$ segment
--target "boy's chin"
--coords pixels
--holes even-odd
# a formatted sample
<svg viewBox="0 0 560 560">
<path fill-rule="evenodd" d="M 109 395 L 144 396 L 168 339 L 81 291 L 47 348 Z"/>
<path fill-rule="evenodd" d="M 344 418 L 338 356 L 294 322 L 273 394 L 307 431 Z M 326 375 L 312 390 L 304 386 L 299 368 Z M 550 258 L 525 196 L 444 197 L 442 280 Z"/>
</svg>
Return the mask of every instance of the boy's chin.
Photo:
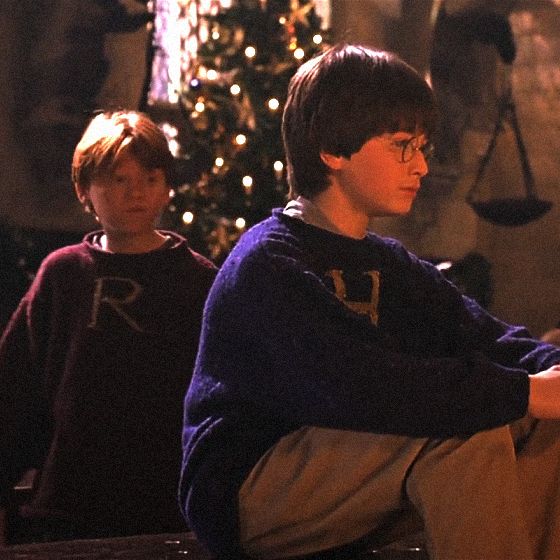
<svg viewBox="0 0 560 560">
<path fill-rule="evenodd" d="M 374 212 L 369 216 L 370 221 L 377 219 L 390 218 L 401 217 L 409 214 L 412 208 L 412 204 L 405 207 L 390 209 L 385 209 Z"/>
</svg>

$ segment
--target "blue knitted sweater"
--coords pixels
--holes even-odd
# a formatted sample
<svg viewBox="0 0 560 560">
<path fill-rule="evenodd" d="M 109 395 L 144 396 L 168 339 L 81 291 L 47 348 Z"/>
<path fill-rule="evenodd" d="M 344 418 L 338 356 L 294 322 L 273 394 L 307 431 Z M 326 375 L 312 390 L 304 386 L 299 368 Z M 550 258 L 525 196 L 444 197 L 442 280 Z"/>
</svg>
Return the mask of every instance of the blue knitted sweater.
<svg viewBox="0 0 560 560">
<path fill-rule="evenodd" d="M 191 527 L 214 553 L 235 554 L 237 543 L 237 494 L 241 484 L 260 457 L 284 435 L 305 425 L 421 437 L 464 436 L 511 422 L 526 414 L 528 399 L 528 375 L 560 362 L 560 350 L 533 339 L 525 329 L 500 322 L 471 300 L 466 298 L 431 265 L 408 252 L 396 241 L 369 234 L 359 241 L 312 226 L 278 211 L 245 234 L 222 267 L 207 299 L 195 372 L 185 403 L 181 504 Z"/>
</svg>

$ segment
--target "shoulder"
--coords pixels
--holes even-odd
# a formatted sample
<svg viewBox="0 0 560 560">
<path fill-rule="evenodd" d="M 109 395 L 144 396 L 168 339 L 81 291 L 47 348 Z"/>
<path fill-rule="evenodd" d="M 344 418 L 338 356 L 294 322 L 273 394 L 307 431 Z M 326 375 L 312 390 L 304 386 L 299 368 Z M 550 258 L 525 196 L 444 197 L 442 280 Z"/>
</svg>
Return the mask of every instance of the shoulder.
<svg viewBox="0 0 560 560">
<path fill-rule="evenodd" d="M 215 280 L 218 270 L 214 263 L 212 263 L 209 259 L 187 247 L 189 265 L 188 263 L 189 278 L 190 276 L 189 283 L 191 288 L 195 285 L 199 286 L 199 287 L 206 296 Z"/>
<path fill-rule="evenodd" d="M 402 267 L 412 272 L 425 273 L 431 276 L 442 276 L 439 270 L 431 263 L 407 249 L 401 241 L 393 238 L 379 236 L 373 233 L 368 233 L 367 239 L 371 244 L 380 248 L 381 253 L 385 255 L 387 261 L 398 267 Z"/>
<path fill-rule="evenodd" d="M 217 267 L 213 262 L 201 254 L 191 249 L 186 238 L 175 232 L 164 230 L 160 230 L 160 232 L 170 238 L 173 242 L 172 246 L 165 251 L 168 255 L 176 254 L 181 256 L 180 261 L 184 262 L 186 260 L 188 267 L 204 278 L 213 279 L 217 272 Z"/>
<path fill-rule="evenodd" d="M 240 239 L 222 266 L 220 272 L 224 271 L 225 274 L 241 274 L 246 275 L 252 272 L 263 277 L 267 270 L 296 266 L 304 260 L 306 252 L 300 233 L 289 224 L 284 222 L 278 215 L 274 215 L 250 228 Z"/>
<path fill-rule="evenodd" d="M 378 247 L 384 252 L 389 255 L 394 259 L 406 262 L 410 262 L 420 260 L 416 256 L 405 247 L 402 242 L 394 238 L 381 236 L 369 231 L 365 239 L 372 245 Z"/>
<path fill-rule="evenodd" d="M 243 235 L 233 252 L 234 257 L 253 257 L 259 259 L 267 259 L 300 258 L 310 252 L 316 237 L 320 237 L 323 231 L 296 218 L 284 215 L 280 209 L 275 209 L 270 217 L 255 225 Z"/>
<path fill-rule="evenodd" d="M 190 248 L 188 248 L 190 255 L 193 259 L 196 267 L 208 273 L 213 276 L 217 273 L 217 268 L 215 264 L 207 258 L 200 254 Z"/>
<path fill-rule="evenodd" d="M 47 255 L 40 265 L 38 275 L 45 274 L 67 273 L 70 269 L 83 267 L 92 262 L 93 258 L 86 242 L 81 243 L 60 248 Z"/>
<path fill-rule="evenodd" d="M 270 276 L 272 270 L 277 267 L 280 262 L 285 262 L 293 250 L 292 245 L 281 225 L 276 218 L 271 217 L 255 225 L 243 234 L 220 268 L 213 288 L 214 292 L 226 293 L 234 289 L 240 294 L 246 287 L 248 291 L 257 284 L 263 284 Z"/>
<path fill-rule="evenodd" d="M 22 300 L 38 302 L 49 299 L 57 294 L 67 293 L 73 290 L 77 286 L 83 286 L 85 277 L 92 268 L 92 259 L 86 245 L 82 243 L 63 247 L 52 252 L 43 259 L 32 282 Z"/>
</svg>

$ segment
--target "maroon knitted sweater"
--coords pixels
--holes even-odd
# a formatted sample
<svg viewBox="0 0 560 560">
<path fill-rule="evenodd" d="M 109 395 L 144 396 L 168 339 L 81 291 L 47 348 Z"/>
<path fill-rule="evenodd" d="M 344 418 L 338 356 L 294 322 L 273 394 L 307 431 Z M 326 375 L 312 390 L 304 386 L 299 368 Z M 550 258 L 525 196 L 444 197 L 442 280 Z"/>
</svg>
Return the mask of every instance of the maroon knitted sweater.
<svg viewBox="0 0 560 560">
<path fill-rule="evenodd" d="M 26 509 L 27 516 L 71 523 L 79 537 L 177 531 L 186 528 L 178 510 L 176 494 L 181 460 L 180 439 L 183 397 L 189 383 L 198 343 L 203 304 L 216 272 L 211 262 L 190 250 L 184 238 L 166 231 L 171 240 L 162 249 L 142 254 L 114 254 L 101 251 L 95 242 L 98 232 L 87 235 L 82 243 L 55 251 L 44 260 L 34 281 L 9 322 L 0 344 L 0 504 L 19 477 L 31 466 L 41 469 L 32 502 Z"/>
</svg>

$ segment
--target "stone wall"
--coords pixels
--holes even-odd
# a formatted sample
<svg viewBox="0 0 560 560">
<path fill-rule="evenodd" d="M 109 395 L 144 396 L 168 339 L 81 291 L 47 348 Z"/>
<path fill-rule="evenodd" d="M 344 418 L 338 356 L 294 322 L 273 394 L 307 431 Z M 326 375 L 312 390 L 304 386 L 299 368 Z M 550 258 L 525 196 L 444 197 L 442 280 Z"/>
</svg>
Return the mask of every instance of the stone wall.
<svg viewBox="0 0 560 560">
<path fill-rule="evenodd" d="M 560 250 L 560 190 L 557 185 L 560 174 L 560 63 L 560 6 L 551 0 L 500 1 L 446 0 L 447 13 L 457 14 L 476 6 L 483 6 L 507 18 L 511 26 L 517 51 L 513 64 L 505 64 L 494 45 L 475 42 L 466 47 L 457 63 L 456 74 L 462 89 L 452 100 L 448 95 L 444 101 L 446 125 L 460 128 L 460 155 L 456 165 L 434 165 L 432 174 L 427 179 L 410 215 L 402 218 L 376 220 L 371 227 L 381 233 L 399 238 L 413 251 L 427 258 L 448 258 L 456 260 L 473 251 L 480 253 L 490 262 L 494 287 L 493 302 L 489 310 L 507 321 L 526 325 L 537 336 L 560 321 Z M 497 226 L 479 218 L 465 200 L 495 125 L 498 98 L 508 83 L 512 84 L 513 97 L 538 196 L 553 203 L 552 209 L 541 218 L 520 227 Z M 396 51 L 423 74 L 429 75 L 429 62 L 433 47 L 435 15 L 438 2 L 405 0 L 333 0 L 334 37 Z M 511 127 L 506 125 L 477 194 L 482 199 L 507 196 L 522 197 L 525 192 L 519 157 Z"/>
<path fill-rule="evenodd" d="M 138 107 L 146 74 L 146 60 L 148 35 L 144 24 L 136 30 L 124 29 L 132 24 L 134 15 L 146 11 L 145 5 L 131 0 L 115 4 L 78 0 L 60 0 L 45 3 L 32 0 L 1 0 L 0 10 L 0 76 L 3 86 L 0 90 L 0 174 L 2 180 L 0 202 L 0 221 L 17 227 L 64 231 L 82 231 L 93 226 L 92 218 L 86 217 L 75 197 L 70 180 L 70 163 L 73 149 L 93 111 L 100 108 Z M 119 12 L 119 6 L 127 10 Z"/>
<path fill-rule="evenodd" d="M 517 104 L 519 119 L 535 179 L 538 196 L 554 203 L 552 210 L 539 220 L 520 228 L 495 227 L 480 221 L 477 234 L 477 247 L 492 261 L 497 289 L 493 309 L 501 316 L 510 321 L 518 321 L 529 326 L 538 334 L 560 322 L 560 185 L 560 41 L 560 9 L 551 2 L 523 2 L 510 17 L 519 51 L 512 69 L 513 94 Z M 501 185 L 519 185 L 519 167 L 510 149 L 505 154 L 500 168 L 504 175 L 496 180 Z"/>
</svg>

